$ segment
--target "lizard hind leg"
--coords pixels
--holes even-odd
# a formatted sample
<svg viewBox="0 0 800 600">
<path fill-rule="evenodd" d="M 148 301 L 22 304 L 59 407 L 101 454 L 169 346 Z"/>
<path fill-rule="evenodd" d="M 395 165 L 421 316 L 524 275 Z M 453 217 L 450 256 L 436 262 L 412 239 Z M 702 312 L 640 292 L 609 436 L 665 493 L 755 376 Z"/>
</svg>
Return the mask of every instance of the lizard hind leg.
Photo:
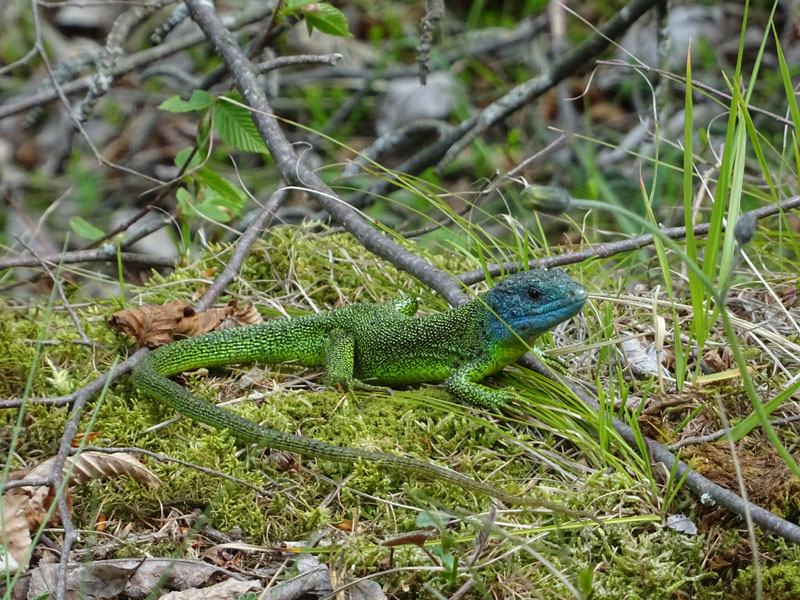
<svg viewBox="0 0 800 600">
<path fill-rule="evenodd" d="M 349 391 L 358 389 L 372 391 L 386 391 L 388 388 L 367 384 L 354 377 L 355 340 L 352 334 L 342 329 L 338 329 L 331 332 L 328 336 L 325 364 L 325 385 L 334 389 L 340 388 L 344 391 Z"/>
</svg>

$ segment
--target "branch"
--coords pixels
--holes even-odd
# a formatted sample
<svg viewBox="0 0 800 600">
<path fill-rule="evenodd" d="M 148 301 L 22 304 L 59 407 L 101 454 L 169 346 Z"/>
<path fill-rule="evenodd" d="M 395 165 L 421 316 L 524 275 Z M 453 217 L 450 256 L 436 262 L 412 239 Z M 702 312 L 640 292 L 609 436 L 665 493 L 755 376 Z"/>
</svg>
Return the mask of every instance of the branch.
<svg viewBox="0 0 800 600">
<path fill-rule="evenodd" d="M 117 77 L 187 49 L 204 41 L 206 36 L 199 32 L 193 32 L 180 38 L 137 53 L 125 60 L 121 60 L 110 72 L 112 76 Z M 13 98 L 0 105 L 0 119 L 7 117 L 53 100 L 57 98 L 57 91 L 51 88 L 32 94 L 27 92 L 19 96 L 15 102 Z M 231 29 L 238 29 L 257 21 L 268 15 L 272 12 L 272 8 L 261 2 L 257 2 L 229 21 Z M 65 83 L 60 86 L 64 94 L 69 94 L 87 90 L 91 82 L 91 75 Z"/>
<path fill-rule="evenodd" d="M 39 266 L 42 261 L 56 267 L 59 264 L 70 264 L 84 262 L 106 262 L 110 261 L 117 262 L 117 246 L 109 244 L 105 244 L 99 248 L 91 250 L 70 251 L 58 254 L 39 257 L 33 256 L 22 256 L 11 258 L 0 258 L 0 270 L 18 267 L 30 267 Z M 153 255 L 125 252 L 120 252 L 119 255 L 123 263 L 139 265 L 150 267 L 174 267 L 175 259 Z"/>
<path fill-rule="evenodd" d="M 233 79 L 234 84 L 247 104 L 252 108 L 251 116 L 277 166 L 280 175 L 288 184 L 299 186 L 316 195 L 321 206 L 368 250 L 410 274 L 439 293 L 451 304 L 461 303 L 466 297 L 460 284 L 449 275 L 413 253 L 405 249 L 367 223 L 361 215 L 343 201 L 309 169 L 299 160 L 292 147 L 273 116 L 273 111 L 258 83 L 253 66 L 243 53 L 231 34 L 223 25 L 209 0 L 186 0 L 191 17 L 214 43 Z"/>
<path fill-rule="evenodd" d="M 581 262 L 593 257 L 606 258 L 624 252 L 640 249 L 653 243 L 653 234 L 645 234 L 639 236 L 615 242 L 600 244 L 578 251 L 529 260 L 526 266 L 531 269 L 551 268 Z M 518 262 L 505 262 L 487 265 L 486 270 L 478 269 L 460 274 L 458 278 L 463 284 L 468 286 L 484 280 L 487 273 L 492 277 L 504 274 L 512 274 L 522 269 L 523 265 Z M 752 218 L 759 220 L 791 209 L 800 208 L 800 196 L 794 196 L 780 203 L 772 204 L 742 213 L 740 218 Z M 676 239 L 684 238 L 686 234 L 686 226 L 661 229 L 661 234 L 669 238 Z M 707 223 L 693 226 L 694 235 L 699 236 L 707 234 L 711 225 Z"/>
<path fill-rule="evenodd" d="M 440 170 L 450 162 L 477 137 L 492 126 L 552 88 L 575 71 L 583 67 L 608 46 L 614 38 L 619 37 L 641 16 L 656 4 L 664 4 L 666 0 L 632 0 L 595 32 L 592 36 L 573 51 L 554 63 L 549 71 L 520 84 L 482 111 L 475 126 L 456 144 L 448 150 L 437 168 Z"/>
<path fill-rule="evenodd" d="M 685 463 L 676 458 L 665 446 L 644 436 L 650 462 L 662 462 L 670 473 L 675 467 L 675 480 L 679 481 L 686 474 L 684 484 L 700 498 L 707 497 L 735 514 L 742 516 L 749 509 L 753 522 L 761 527 L 795 543 L 800 544 L 800 527 L 781 518 L 767 510 L 744 500 L 734 493 L 714 483 L 693 470 Z M 556 383 L 566 386 L 580 399 L 599 414 L 600 406 L 596 399 L 588 395 L 577 383 L 563 379 L 553 374 L 532 355 L 528 354 L 517 363 L 530 369 Z M 616 432 L 634 449 L 638 449 L 637 436 L 627 424 L 614 417 L 612 424 Z"/>
</svg>

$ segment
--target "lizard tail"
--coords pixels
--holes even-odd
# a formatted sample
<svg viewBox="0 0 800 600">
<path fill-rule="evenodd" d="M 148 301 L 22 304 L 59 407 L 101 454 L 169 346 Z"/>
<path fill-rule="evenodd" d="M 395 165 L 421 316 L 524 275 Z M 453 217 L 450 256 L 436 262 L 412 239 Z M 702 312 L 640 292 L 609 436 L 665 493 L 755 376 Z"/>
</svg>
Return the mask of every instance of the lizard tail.
<svg viewBox="0 0 800 600">
<path fill-rule="evenodd" d="M 133 368 L 132 381 L 139 391 L 169 406 L 189 418 L 209 425 L 215 428 L 226 428 L 240 441 L 297 453 L 308 457 L 340 462 L 354 463 L 360 460 L 390 469 L 409 473 L 430 479 L 446 481 L 466 489 L 485 494 L 507 503 L 544 508 L 564 514 L 587 516 L 562 506 L 541 500 L 509 494 L 489 485 L 447 468 L 414 458 L 338 446 L 265 427 L 216 405 L 196 397 L 180 385 L 158 372 L 158 358 L 153 358 L 157 352 L 148 355 Z"/>
</svg>

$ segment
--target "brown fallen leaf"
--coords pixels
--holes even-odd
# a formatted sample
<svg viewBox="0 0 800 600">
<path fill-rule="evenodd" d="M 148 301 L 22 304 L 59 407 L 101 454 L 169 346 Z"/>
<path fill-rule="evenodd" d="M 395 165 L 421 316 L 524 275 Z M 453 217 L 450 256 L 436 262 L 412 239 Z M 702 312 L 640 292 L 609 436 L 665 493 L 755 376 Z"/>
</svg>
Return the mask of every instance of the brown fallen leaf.
<svg viewBox="0 0 800 600">
<path fill-rule="evenodd" d="M 211 309 L 198 313 L 185 301 L 176 301 L 161 305 L 148 304 L 132 309 L 127 309 L 116 313 L 109 318 L 109 326 L 127 334 L 136 340 L 140 346 L 145 345 L 151 348 L 171 343 L 177 337 L 193 337 L 217 329 L 260 323 L 263 319 L 251 302 L 240 308 L 234 299 L 225 307 Z"/>
<path fill-rule="evenodd" d="M 240 325 L 246 326 L 247 325 L 259 324 L 263 322 L 263 318 L 252 302 L 248 302 L 241 308 L 235 305 L 235 310 L 232 318 Z"/>
<path fill-rule="evenodd" d="M 139 345 L 154 347 L 171 343 L 174 338 L 176 328 L 181 321 L 194 315 L 196 311 L 185 301 L 174 301 L 163 305 L 146 304 L 134 309 L 126 309 L 113 314 L 109 319 L 108 323 L 111 328 L 124 332 L 136 340 Z"/>
<path fill-rule="evenodd" d="M 241 594 L 246 594 L 247 585 L 250 589 L 259 590 L 258 581 L 240 581 L 242 576 L 225 569 L 193 560 L 169 558 L 135 558 L 93 561 L 85 563 L 69 563 L 66 574 L 67 598 L 83 598 L 87 600 L 103 600 L 120 597 L 139 599 L 149 598 L 154 589 L 160 589 L 162 593 L 170 591 L 197 591 L 197 596 L 161 596 L 175 598 L 236 598 Z M 44 597 L 55 588 L 58 575 L 58 563 L 40 563 L 32 572 L 27 597 Z M 234 588 L 205 587 L 221 578 L 241 586 Z M 202 595 L 203 590 L 213 589 L 211 595 Z"/>
<path fill-rule="evenodd" d="M 2 497 L 2 506 L 9 553 L 23 569 L 28 565 L 25 556 L 31 544 L 30 531 L 38 529 L 47 517 L 47 513 L 55 498 L 52 487 L 47 486 L 19 487 L 7 490 Z M 67 458 L 64 467 L 64 475 L 69 477 L 68 485 L 80 484 L 95 479 L 110 479 L 125 475 L 154 488 L 161 484 L 160 480 L 132 454 L 122 452 L 110 454 L 95 452 L 85 452 L 77 456 Z M 50 458 L 29 471 L 22 479 L 37 479 L 48 476 L 51 472 L 54 458 Z M 57 513 L 54 512 L 50 520 L 51 524 L 57 524 Z"/>
</svg>

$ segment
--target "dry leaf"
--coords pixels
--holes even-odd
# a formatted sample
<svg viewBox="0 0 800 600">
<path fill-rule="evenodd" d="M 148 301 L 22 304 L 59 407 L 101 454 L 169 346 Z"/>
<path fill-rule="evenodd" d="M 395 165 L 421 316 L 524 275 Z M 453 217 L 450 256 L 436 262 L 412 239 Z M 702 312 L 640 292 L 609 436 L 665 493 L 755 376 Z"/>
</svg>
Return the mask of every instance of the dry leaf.
<svg viewBox="0 0 800 600">
<path fill-rule="evenodd" d="M 193 337 L 217 329 L 260 323 L 263 319 L 251 302 L 240 309 L 237 303 L 234 299 L 227 306 L 196 313 L 186 301 L 176 301 L 161 305 L 148 304 L 137 308 L 120 311 L 111 316 L 108 322 L 110 327 L 123 332 L 135 339 L 139 345 L 146 345 L 151 348 L 171 343 L 177 337 Z"/>
<path fill-rule="evenodd" d="M 703 356 L 703 360 L 706 366 L 709 367 L 710 371 L 715 373 L 727 370 L 733 368 L 735 364 L 734 354 L 729 346 L 721 346 L 707 351 Z"/>
<path fill-rule="evenodd" d="M 84 598 L 88 600 L 97 600 L 121 597 L 144 600 L 164 577 L 162 591 L 175 590 L 189 590 L 207 585 L 210 580 L 215 577 L 232 575 L 229 571 L 197 561 L 180 559 L 127 559 L 95 561 L 83 564 L 72 563 L 67 567 L 67 598 Z M 32 570 L 28 597 L 33 598 L 55 589 L 58 564 L 54 563 L 41 564 Z M 232 596 L 218 595 L 217 598 L 238 597 L 237 595 Z"/>
<path fill-rule="evenodd" d="M 11 488 L 3 494 L 2 505 L 8 539 L 8 551 L 23 568 L 28 566 L 24 559 L 31 542 L 29 531 L 38 529 L 46 517 L 47 512 L 55 499 L 53 489 L 47 486 Z M 120 453 L 108 454 L 96 452 L 85 452 L 75 457 L 68 457 L 64 466 L 64 476 L 69 472 L 68 484 L 79 484 L 94 479 L 110 479 L 123 475 L 127 475 L 142 483 L 151 487 L 158 487 L 161 481 L 134 456 L 128 453 Z M 54 458 L 50 458 L 29 471 L 23 479 L 38 479 L 50 475 Z M 53 513 L 50 524 L 58 524 L 58 513 Z M 71 504 L 68 496 L 68 504 L 71 511 Z"/>
<path fill-rule="evenodd" d="M 252 302 L 247 302 L 243 307 L 239 308 L 234 304 L 235 310 L 233 314 L 233 319 L 237 321 L 241 325 L 248 325 L 259 324 L 263 322 L 263 318 Z"/>
<path fill-rule="evenodd" d="M 10 558 L 8 566 L 16 565 L 17 568 L 27 566 L 27 561 L 23 560 L 31 544 L 30 530 L 25 512 L 28 499 L 22 495 L 12 495 L 5 493 L 0 500 L 0 511 L 2 511 L 4 528 L 4 541 Z M 0 555 L 4 554 L 0 549 Z M 16 569 L 8 569 L 12 572 Z"/>
<path fill-rule="evenodd" d="M 181 321 L 195 314 L 194 309 L 185 301 L 174 301 L 164 305 L 147 304 L 137 308 L 120 311 L 110 317 L 108 323 L 111 328 L 124 332 L 135 339 L 139 344 L 154 347 L 167 344 L 173 341 L 176 328 Z"/>
<path fill-rule="evenodd" d="M 193 337 L 216 329 L 220 324 L 231 316 L 235 310 L 235 303 L 229 303 L 226 307 L 212 309 L 199 313 L 194 313 L 190 316 L 182 320 L 176 325 L 175 334 L 189 337 Z"/>
</svg>

